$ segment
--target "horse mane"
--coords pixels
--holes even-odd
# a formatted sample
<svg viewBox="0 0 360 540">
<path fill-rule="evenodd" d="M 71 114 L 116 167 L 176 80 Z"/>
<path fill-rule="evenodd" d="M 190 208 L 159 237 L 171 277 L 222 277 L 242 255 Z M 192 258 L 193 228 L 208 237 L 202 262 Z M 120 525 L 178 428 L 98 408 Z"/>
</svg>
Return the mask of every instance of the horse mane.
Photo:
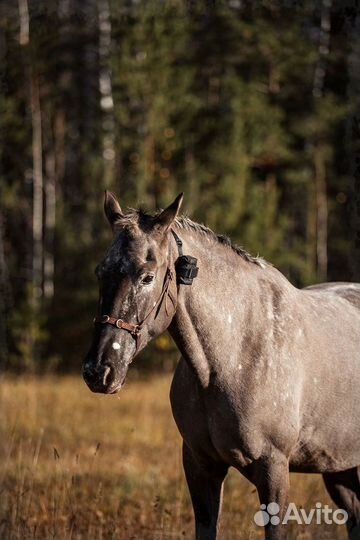
<svg viewBox="0 0 360 540">
<path fill-rule="evenodd" d="M 209 238 L 222 245 L 230 249 L 246 261 L 257 265 L 264 269 L 268 263 L 261 256 L 253 256 L 242 247 L 234 244 L 228 236 L 222 234 L 218 234 L 208 227 L 201 223 L 195 222 L 188 217 L 183 215 L 176 218 L 174 223 L 176 228 L 196 233 L 202 236 Z M 152 225 L 156 220 L 161 211 L 154 215 L 150 214 L 142 208 L 138 209 L 129 208 L 128 212 L 121 217 L 121 223 L 124 227 L 137 225 L 144 230 L 150 230 Z"/>
<path fill-rule="evenodd" d="M 225 235 L 216 233 L 211 229 L 203 224 L 195 222 L 186 216 L 178 216 L 175 221 L 175 225 L 180 229 L 196 232 L 203 236 L 209 237 L 222 245 L 227 247 L 247 261 L 255 264 L 263 268 L 266 266 L 266 262 L 261 256 L 253 256 L 242 247 L 232 243 L 231 239 Z"/>
</svg>

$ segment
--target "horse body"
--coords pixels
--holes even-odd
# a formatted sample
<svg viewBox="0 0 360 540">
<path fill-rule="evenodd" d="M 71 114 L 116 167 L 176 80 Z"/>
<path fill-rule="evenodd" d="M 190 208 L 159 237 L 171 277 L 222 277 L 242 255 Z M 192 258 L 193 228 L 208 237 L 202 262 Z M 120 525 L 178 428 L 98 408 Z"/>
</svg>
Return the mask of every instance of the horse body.
<svg viewBox="0 0 360 540">
<path fill-rule="evenodd" d="M 135 345 L 130 335 L 122 330 L 117 348 L 123 350 L 124 362 L 117 368 L 109 345 L 119 331 L 109 327 L 97 329 L 90 353 L 98 358 L 95 370 L 88 372 L 86 378 L 95 391 L 110 392 L 120 387 L 128 366 L 135 354 L 155 335 L 168 328 L 182 354 L 173 379 L 170 395 L 173 414 L 183 439 L 183 464 L 195 512 L 196 540 L 216 540 L 221 505 L 223 481 L 230 465 L 236 468 L 256 485 L 261 503 L 276 502 L 280 507 L 279 518 L 283 517 L 288 504 L 289 471 L 322 473 L 328 490 L 334 501 L 349 513 L 348 531 L 351 539 L 360 540 L 360 285 L 342 283 L 318 285 L 299 290 L 274 268 L 225 243 L 210 231 L 187 220 L 174 220 L 180 203 L 176 201 L 157 218 L 162 228 L 161 237 L 148 235 L 154 222 L 145 223 L 141 261 L 147 261 L 150 247 L 162 273 L 167 276 L 177 260 L 176 248 L 168 231 L 170 226 L 181 236 L 184 252 L 198 258 L 199 274 L 191 286 L 181 285 L 176 288 L 167 279 L 166 292 L 177 298 L 176 309 L 171 314 L 159 304 L 152 327 L 135 324 L 137 315 L 128 301 L 125 328 L 140 328 Z M 138 297 L 143 310 L 153 305 L 131 275 L 120 287 L 120 298 L 102 302 L 102 311 L 118 318 L 124 303 L 124 283 L 128 288 L 127 298 Z M 286 526 L 270 523 L 265 528 L 266 539 L 271 540 L 286 538 Z M 103 372 L 104 358 L 115 373 L 110 384 Z M 121 228 L 116 244 L 127 245 Z M 134 276 L 138 275 L 138 258 L 127 265 L 134 265 Z M 159 283 L 154 293 L 163 298 Z M 110 221 L 113 209 L 105 208 Z M 114 214 L 120 216 L 120 206 Z"/>
<path fill-rule="evenodd" d="M 239 263 L 236 276 L 230 263 L 228 276 L 223 264 L 219 269 L 211 261 L 238 256 L 232 253 L 197 252 L 196 246 L 190 242 L 186 251 L 193 253 L 202 263 L 200 270 L 209 285 L 204 291 L 200 281 L 183 294 L 191 297 L 180 302 L 170 330 L 184 357 L 175 375 L 171 394 L 174 414 L 185 440 L 192 439 L 192 431 L 197 431 L 197 424 L 191 429 L 184 431 L 182 417 L 188 413 L 183 389 L 178 393 L 177 387 L 183 388 L 187 376 L 195 381 L 188 386 L 201 400 L 201 409 L 209 421 L 202 422 L 214 450 L 231 465 L 241 467 L 259 458 L 273 446 L 288 456 L 291 470 L 314 472 L 334 472 L 352 467 L 360 463 L 360 401 L 353 398 L 360 393 L 360 284 L 323 285 L 302 290 L 296 289 L 272 266 L 248 268 L 248 263 Z M 190 349 L 186 338 L 191 333 L 195 334 L 196 344 Z M 223 283 L 231 283 L 231 290 L 224 291 Z M 351 294 L 354 298 L 353 304 L 346 297 Z M 193 368 L 189 370 L 183 365 L 184 361 Z M 227 250 L 222 246 L 218 246 L 220 251 Z M 187 234 L 181 233 L 185 241 Z"/>
<path fill-rule="evenodd" d="M 298 443 L 290 463 L 294 470 L 314 472 L 336 472 L 356 466 L 360 463 L 360 400 L 356 398 L 360 393 L 360 285 L 344 284 L 340 287 L 333 284 L 322 284 L 298 292 L 307 314 L 304 333 L 305 337 L 302 360 L 304 377 L 302 403 L 302 420 Z"/>
<path fill-rule="evenodd" d="M 191 238 L 187 250 L 203 261 L 201 270 L 210 286 L 204 290 L 200 281 L 181 299 L 170 330 L 183 355 L 175 374 L 170 395 L 174 417 L 185 442 L 184 453 L 191 469 L 215 470 L 223 465 L 223 475 L 229 466 L 234 466 L 266 493 L 271 491 L 268 485 L 262 488 L 260 475 L 268 473 L 271 480 L 278 475 L 279 491 L 288 492 L 287 472 L 315 472 L 328 474 L 351 470 L 360 464 L 360 388 L 360 284 L 322 284 L 301 290 L 295 288 L 272 266 L 262 268 L 239 261 L 235 274 L 232 264 L 218 266 L 211 261 L 237 257 L 234 253 L 221 253 L 223 246 L 219 246 L 220 254 L 212 250 L 198 251 Z M 198 526 L 198 538 L 216 538 L 216 525 L 210 520 L 208 529 Z M 359 516 L 359 502 L 354 507 L 341 498 L 340 502 L 350 512 Z M 268 538 L 281 538 L 285 532 L 268 530 Z M 281 471 L 272 471 L 271 462 L 279 459 Z M 266 503 L 279 499 L 275 494 L 263 498 Z M 189 348 L 190 335 L 195 333 L 197 342 Z M 350 538 L 360 538 L 358 528 Z M 223 283 L 231 283 L 231 290 L 227 290 Z M 355 492 L 360 497 L 359 482 Z M 219 493 L 219 484 L 212 489 Z"/>
</svg>

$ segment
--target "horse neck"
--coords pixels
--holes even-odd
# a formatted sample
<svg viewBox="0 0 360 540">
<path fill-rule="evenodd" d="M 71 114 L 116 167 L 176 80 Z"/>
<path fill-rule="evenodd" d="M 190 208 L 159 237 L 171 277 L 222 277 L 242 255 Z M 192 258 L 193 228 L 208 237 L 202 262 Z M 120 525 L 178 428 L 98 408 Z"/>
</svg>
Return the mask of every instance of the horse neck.
<svg viewBox="0 0 360 540">
<path fill-rule="evenodd" d="M 252 339 L 255 344 L 255 334 L 263 338 L 275 318 L 276 312 L 287 295 L 294 289 L 284 276 L 270 265 L 261 266 L 244 258 L 229 247 L 221 244 L 214 239 L 203 234 L 180 229 L 176 231 L 182 239 L 184 253 L 198 258 L 199 274 L 191 286 L 180 285 L 179 290 L 177 311 L 169 329 L 172 336 L 185 359 L 195 372 L 202 386 L 208 386 L 211 375 L 221 375 L 238 366 L 239 355 L 243 356 L 242 350 Z"/>
</svg>

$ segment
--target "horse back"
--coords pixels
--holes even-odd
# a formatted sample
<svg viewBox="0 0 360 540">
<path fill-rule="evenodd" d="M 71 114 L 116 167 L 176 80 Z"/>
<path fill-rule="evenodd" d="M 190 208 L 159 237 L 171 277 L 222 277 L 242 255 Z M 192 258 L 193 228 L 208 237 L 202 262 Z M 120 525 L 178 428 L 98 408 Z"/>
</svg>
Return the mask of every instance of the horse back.
<svg viewBox="0 0 360 540">
<path fill-rule="evenodd" d="M 360 310 L 360 283 L 342 282 L 330 282 L 326 283 L 322 283 L 309 286 L 304 288 L 304 290 L 308 290 L 322 292 L 327 293 L 325 292 L 333 293 L 343 298 Z"/>
</svg>

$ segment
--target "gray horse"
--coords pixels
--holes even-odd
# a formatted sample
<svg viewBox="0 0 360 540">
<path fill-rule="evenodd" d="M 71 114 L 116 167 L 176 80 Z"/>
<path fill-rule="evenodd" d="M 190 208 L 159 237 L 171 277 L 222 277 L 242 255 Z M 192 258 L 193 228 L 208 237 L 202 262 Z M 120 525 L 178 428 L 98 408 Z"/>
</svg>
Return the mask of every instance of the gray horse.
<svg viewBox="0 0 360 540">
<path fill-rule="evenodd" d="M 232 245 L 229 240 L 186 218 L 177 216 L 183 197 L 178 196 L 168 208 L 154 216 L 135 210 L 123 213 L 115 197 L 108 191 L 105 196 L 105 212 L 114 232 L 113 242 L 104 260 L 97 268 L 100 285 L 99 313 L 95 320 L 93 342 L 84 363 L 83 377 L 92 391 L 106 393 L 119 392 L 133 358 L 150 341 L 168 328 L 182 355 L 171 386 L 171 403 L 174 417 L 183 439 L 183 463 L 195 514 L 197 540 L 215 540 L 217 533 L 224 477 L 232 465 L 256 486 L 261 504 L 278 503 L 280 524 L 269 523 L 265 528 L 266 540 L 286 539 L 286 526 L 282 523 L 288 504 L 289 472 L 321 473 L 328 491 L 334 502 L 349 513 L 348 532 L 351 539 L 360 539 L 360 284 L 329 283 L 298 290 L 273 266 Z"/>
</svg>

